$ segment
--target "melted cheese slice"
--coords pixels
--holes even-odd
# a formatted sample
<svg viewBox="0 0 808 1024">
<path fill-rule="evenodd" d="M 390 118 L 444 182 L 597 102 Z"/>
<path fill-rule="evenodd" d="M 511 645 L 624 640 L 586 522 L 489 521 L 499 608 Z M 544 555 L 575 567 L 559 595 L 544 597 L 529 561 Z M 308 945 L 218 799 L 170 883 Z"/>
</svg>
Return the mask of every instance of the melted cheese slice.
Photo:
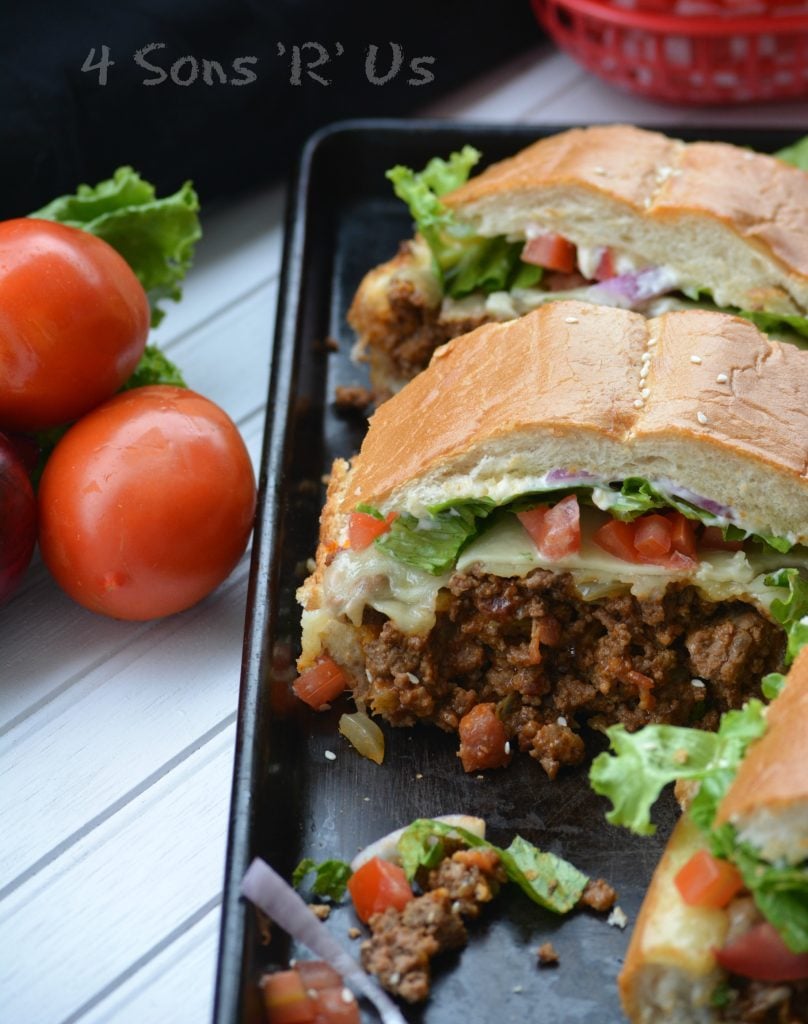
<svg viewBox="0 0 808 1024">
<path fill-rule="evenodd" d="M 570 573 L 583 600 L 593 601 L 628 590 L 640 600 L 661 595 L 672 580 L 695 585 L 712 601 L 745 600 L 767 611 L 773 599 L 783 597 L 783 589 L 766 586 L 764 576 L 787 565 L 805 566 L 804 552 L 796 557 L 779 554 L 718 551 L 703 552 L 695 572 L 674 572 L 662 566 L 629 563 L 614 557 L 592 542 L 592 533 L 607 517 L 602 513 L 585 507 L 581 512 L 582 540 L 580 552 L 552 562 L 542 557 L 515 515 L 505 513 L 461 553 L 455 571 L 466 572 L 473 568 L 501 577 L 522 577 L 538 568 Z M 435 576 L 401 563 L 373 545 L 361 552 L 341 552 L 326 570 L 323 585 L 326 609 L 331 616 L 344 616 L 356 626 L 360 625 L 366 606 L 387 616 L 403 633 L 425 635 L 434 627 L 439 593 L 448 583 L 451 573 Z"/>
</svg>

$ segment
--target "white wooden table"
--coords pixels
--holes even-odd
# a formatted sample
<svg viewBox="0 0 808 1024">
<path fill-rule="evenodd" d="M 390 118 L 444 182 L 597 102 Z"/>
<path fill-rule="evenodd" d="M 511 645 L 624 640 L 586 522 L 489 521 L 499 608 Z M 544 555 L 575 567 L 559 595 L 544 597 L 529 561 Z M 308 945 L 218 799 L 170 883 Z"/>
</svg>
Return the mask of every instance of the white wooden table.
<svg viewBox="0 0 808 1024">
<path fill-rule="evenodd" d="M 193 610 L 157 623 L 135 624 L 105 620 L 71 603 L 36 562 L 18 594 L 0 613 L 0 1020 L 12 1024 L 203 1022 L 211 1016 L 249 559 L 248 554 L 219 590 Z M 181 305 L 172 309 L 154 338 L 185 371 L 189 385 L 222 405 L 237 422 L 257 464 L 264 420 L 267 367 L 281 259 L 283 192 L 275 186 L 204 216 L 205 235 Z M 558 124 L 616 120 L 651 123 L 791 126 L 808 133 L 808 101 L 754 108 L 691 109 L 664 106 L 614 92 L 546 44 L 425 111 L 426 115 L 486 121 Z"/>
</svg>

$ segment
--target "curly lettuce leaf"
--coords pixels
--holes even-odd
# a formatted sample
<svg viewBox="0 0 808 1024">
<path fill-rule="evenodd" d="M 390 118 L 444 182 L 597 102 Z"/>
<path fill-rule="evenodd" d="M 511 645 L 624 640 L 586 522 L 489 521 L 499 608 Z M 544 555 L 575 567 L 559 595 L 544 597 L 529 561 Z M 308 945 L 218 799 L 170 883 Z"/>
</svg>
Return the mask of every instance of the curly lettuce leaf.
<svg viewBox="0 0 808 1024">
<path fill-rule="evenodd" d="M 180 370 L 160 349 L 152 345 L 147 345 L 141 358 L 133 373 L 127 380 L 121 390 L 126 390 L 147 385 L 166 384 L 181 387 L 188 387 Z"/>
<path fill-rule="evenodd" d="M 391 529 L 375 541 L 377 546 L 399 561 L 438 576 L 452 569 L 464 545 L 479 532 L 478 521 L 488 516 L 495 506 L 493 501 L 482 499 L 435 507 L 428 516 L 420 519 L 408 513 L 400 514 L 392 524 Z"/>
<path fill-rule="evenodd" d="M 173 195 L 157 199 L 154 187 L 129 166 L 117 168 L 113 176 L 95 186 L 80 185 L 75 194 L 59 197 L 29 216 L 58 222 L 87 231 L 105 240 L 121 254 L 136 274 L 148 296 L 152 312 L 152 326 L 156 326 L 165 314 L 159 304 L 166 299 L 177 301 L 182 297 L 180 284 L 192 262 L 194 245 L 202 235 L 198 217 L 199 201 L 191 183 L 187 182 Z"/>
<path fill-rule="evenodd" d="M 310 887 L 313 894 L 338 902 L 344 897 L 348 881 L 353 873 L 349 864 L 340 860 L 330 859 L 317 863 L 311 858 L 306 858 L 298 864 L 293 873 L 292 880 L 293 887 L 299 889 L 310 874 L 314 871 L 314 879 Z"/>
<path fill-rule="evenodd" d="M 804 136 L 791 145 L 776 152 L 774 156 L 783 161 L 797 167 L 808 171 L 808 136 Z"/>
<path fill-rule="evenodd" d="M 638 834 L 653 834 L 657 828 L 650 821 L 650 811 L 665 785 L 680 779 L 700 781 L 699 791 L 691 806 L 691 815 L 701 827 L 709 828 L 720 800 L 731 783 L 748 746 L 765 732 L 762 701 L 752 700 L 741 710 L 723 714 L 717 734 L 698 729 L 666 725 L 650 725 L 630 734 L 621 724 L 606 730 L 613 753 L 603 752 L 592 763 L 589 778 L 594 791 L 612 800 L 613 809 L 606 814 L 610 823 L 626 827 Z"/>
<path fill-rule="evenodd" d="M 458 826 L 429 819 L 418 819 L 405 830 L 397 844 L 403 867 L 408 878 L 412 879 L 421 867 L 433 868 L 443 859 L 445 847 L 442 840 L 448 837 L 458 838 L 469 847 L 487 847 L 497 852 L 509 881 L 515 882 L 532 901 L 557 914 L 565 914 L 576 906 L 590 878 L 570 863 L 554 854 L 542 851 L 518 835 L 507 849 L 503 849 Z"/>
<path fill-rule="evenodd" d="M 773 865 L 762 858 L 754 848 L 739 841 L 734 827 L 730 824 L 725 824 L 710 834 L 710 846 L 714 855 L 729 860 L 739 869 L 745 884 L 760 911 L 775 927 L 788 947 L 794 952 L 801 953 L 808 952 L 808 872 L 804 866 Z"/>
<path fill-rule="evenodd" d="M 504 238 L 483 238 L 475 234 L 470 226 L 458 223 L 452 211 L 440 201 L 440 197 L 464 184 L 482 154 L 473 147 L 468 145 L 445 160 L 434 157 L 420 173 L 400 164 L 387 171 L 386 176 L 392 183 L 396 195 L 406 203 L 419 231 L 430 247 L 436 271 L 447 294 L 457 299 L 478 290 L 488 293 L 519 287 L 532 287 L 541 279 L 542 269 L 521 261 L 522 242 L 511 243 Z"/>
<path fill-rule="evenodd" d="M 787 637 L 786 663 L 790 664 L 804 644 L 808 641 L 808 580 L 804 579 L 797 568 L 786 568 L 765 578 L 766 585 L 788 589 L 788 597 L 773 600 L 770 607 L 771 615 L 786 629 Z"/>
</svg>

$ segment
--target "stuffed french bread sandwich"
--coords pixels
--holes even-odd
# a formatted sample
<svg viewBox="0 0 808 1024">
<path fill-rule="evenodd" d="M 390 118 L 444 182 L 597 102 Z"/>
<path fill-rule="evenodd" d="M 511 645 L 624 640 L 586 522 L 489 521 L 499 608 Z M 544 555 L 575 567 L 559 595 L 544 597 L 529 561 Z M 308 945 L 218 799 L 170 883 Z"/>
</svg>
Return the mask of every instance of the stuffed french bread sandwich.
<svg viewBox="0 0 808 1024">
<path fill-rule="evenodd" d="M 770 340 L 748 320 L 710 311 L 673 312 L 649 319 L 633 311 L 562 300 L 504 324 L 487 324 L 437 350 L 428 368 L 374 413 L 361 451 L 351 462 L 335 461 L 321 522 L 315 569 L 299 591 L 304 623 L 297 692 L 316 707 L 324 680 L 350 689 L 359 707 L 398 726 L 426 722 L 459 734 L 459 752 L 465 771 L 504 766 L 518 749 L 536 758 L 550 775 L 586 756 L 580 726 L 622 723 L 631 731 L 651 722 L 717 726 L 719 715 L 758 693 L 761 677 L 781 668 L 808 593 L 808 352 Z"/>
<path fill-rule="evenodd" d="M 634 309 L 653 315 L 670 308 L 704 305 L 750 316 L 762 327 L 799 342 L 808 332 L 808 173 L 780 159 L 719 142 L 686 143 L 655 132 L 618 124 L 569 130 L 540 140 L 521 152 L 466 180 L 481 155 L 469 145 L 446 161 L 435 157 L 419 174 L 399 165 L 388 172 L 398 196 L 408 203 L 418 230 L 393 259 L 367 273 L 358 290 L 348 317 L 358 336 L 357 355 L 369 362 L 372 385 L 381 393 L 395 390 L 426 366 L 436 346 L 485 322 L 513 319 L 549 300 L 564 297 Z"/>
<path fill-rule="evenodd" d="M 630 736 L 617 729 L 609 731 L 617 755 L 603 754 L 593 762 L 591 774 L 595 788 L 615 801 L 611 820 L 642 832 L 649 830 L 648 810 L 663 784 L 675 779 L 684 810 L 654 875 L 635 927 L 618 985 L 628 1019 L 639 1024 L 794 1024 L 808 1020 L 808 771 L 805 754 L 808 731 L 808 649 L 800 651 L 788 675 L 767 677 L 763 692 L 775 698 L 769 706 L 753 698 L 743 709 L 726 714 L 716 735 L 677 727 L 651 726 Z M 802 628 L 803 640 L 808 639 L 808 618 Z"/>
</svg>

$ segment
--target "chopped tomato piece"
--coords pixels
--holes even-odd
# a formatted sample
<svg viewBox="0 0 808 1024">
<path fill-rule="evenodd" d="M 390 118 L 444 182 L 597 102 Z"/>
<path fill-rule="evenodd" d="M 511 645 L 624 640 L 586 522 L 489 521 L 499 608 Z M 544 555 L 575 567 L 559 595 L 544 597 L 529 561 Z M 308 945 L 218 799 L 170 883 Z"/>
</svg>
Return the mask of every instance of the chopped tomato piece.
<svg viewBox="0 0 808 1024">
<path fill-rule="evenodd" d="M 553 561 L 563 558 L 580 550 L 581 535 L 580 526 L 580 511 L 576 495 L 569 495 L 552 507 L 542 506 L 516 514 L 527 531 L 542 556 Z"/>
<path fill-rule="evenodd" d="M 268 1024 L 313 1024 L 315 1017 L 315 1008 L 307 993 L 300 975 L 294 970 L 287 970 L 265 976 L 261 983 Z"/>
<path fill-rule="evenodd" d="M 307 992 L 320 991 L 331 988 L 341 988 L 344 983 L 339 973 L 327 961 L 307 960 L 300 960 L 295 963 L 295 969 L 300 976 Z"/>
<path fill-rule="evenodd" d="M 671 525 L 671 543 L 673 550 L 695 560 L 696 553 L 695 531 L 693 521 L 676 510 L 667 512 L 666 517 Z"/>
<path fill-rule="evenodd" d="M 617 276 L 617 271 L 613 254 L 611 248 L 604 248 L 598 262 L 594 275 L 595 281 L 603 281 Z"/>
<path fill-rule="evenodd" d="M 723 908 L 743 889 L 744 883 L 739 871 L 729 861 L 714 857 L 706 848 L 698 851 L 684 864 L 675 877 L 675 884 L 682 898 L 687 905 L 715 908 Z"/>
<path fill-rule="evenodd" d="M 657 560 L 667 555 L 672 546 L 671 534 L 672 530 L 670 522 L 662 515 L 652 514 L 643 516 L 635 521 L 634 540 L 634 546 L 637 553 L 645 558 Z"/>
<path fill-rule="evenodd" d="M 784 982 L 808 978 L 808 953 L 795 953 L 790 950 L 772 924 L 767 921 L 754 926 L 745 933 L 715 953 L 716 959 L 725 970 L 756 980 L 770 982 Z"/>
<path fill-rule="evenodd" d="M 349 519 L 348 532 L 350 547 L 355 550 L 364 550 L 375 540 L 390 530 L 391 525 L 397 517 L 397 513 L 392 512 L 384 519 L 380 519 L 368 513 L 362 512 L 353 512 Z"/>
<path fill-rule="evenodd" d="M 738 551 L 743 549 L 743 541 L 725 540 L 722 528 L 715 526 L 705 526 L 700 538 L 700 543 L 703 548 L 710 550 L 719 550 Z"/>
<path fill-rule="evenodd" d="M 358 1002 L 348 988 L 341 985 L 339 988 L 330 988 L 317 992 L 313 1000 L 316 1008 L 315 1024 L 360 1024 L 360 1018 Z"/>
<path fill-rule="evenodd" d="M 600 547 L 616 557 L 628 562 L 639 563 L 640 559 L 634 545 L 634 537 L 635 527 L 633 523 L 625 522 L 616 519 L 612 519 L 597 529 L 593 535 L 593 541 Z"/>
<path fill-rule="evenodd" d="M 574 271 L 576 264 L 576 247 L 562 236 L 554 233 L 546 233 L 530 239 L 526 243 L 522 251 L 521 257 L 523 261 L 549 269 L 568 273 Z"/>
<path fill-rule="evenodd" d="M 501 719 L 497 716 L 494 703 L 483 703 L 476 705 L 460 719 L 458 728 L 460 743 L 458 755 L 466 772 L 506 766 L 510 762 L 511 754 L 506 731 Z"/>
<path fill-rule="evenodd" d="M 347 680 L 344 672 L 331 658 L 323 657 L 313 667 L 305 671 L 293 682 L 292 687 L 296 696 L 317 710 L 341 694 L 347 688 Z"/>
<path fill-rule="evenodd" d="M 392 862 L 379 857 L 374 857 L 361 866 L 348 880 L 347 887 L 351 896 L 357 916 L 365 923 L 370 917 L 391 907 L 400 910 L 415 896 L 403 869 Z"/>
</svg>

